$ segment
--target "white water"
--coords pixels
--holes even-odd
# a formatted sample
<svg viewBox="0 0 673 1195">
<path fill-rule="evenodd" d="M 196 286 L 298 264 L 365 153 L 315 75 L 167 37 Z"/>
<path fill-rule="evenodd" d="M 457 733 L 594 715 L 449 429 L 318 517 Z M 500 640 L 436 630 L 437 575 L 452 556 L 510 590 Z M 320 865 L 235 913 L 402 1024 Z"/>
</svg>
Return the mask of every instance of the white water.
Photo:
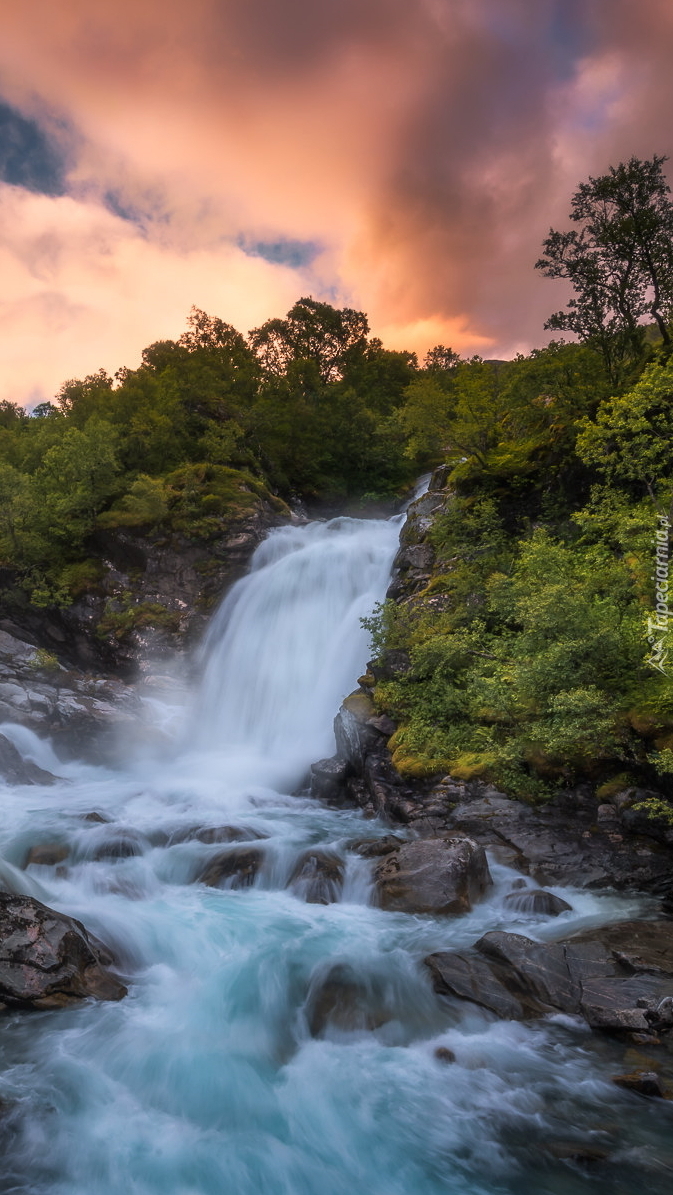
<svg viewBox="0 0 673 1195">
<path fill-rule="evenodd" d="M 432 1195 L 631 1194 L 635 1181 L 657 1195 L 670 1189 L 672 1155 L 661 1136 L 665 1108 L 642 1107 L 609 1083 L 618 1054 L 567 1019 L 531 1026 L 494 1022 L 470 1006 L 442 1006 L 432 992 L 420 960 L 431 950 L 469 945 L 488 929 L 507 926 L 540 938 L 637 913 L 639 903 L 618 897 L 558 890 L 574 907 L 556 921 L 513 913 L 503 902 L 514 874 L 495 865 L 492 895 L 467 916 L 454 920 L 386 913 L 368 905 L 368 866 L 344 849 L 348 839 L 387 832 L 354 812 L 329 810 L 291 793 L 312 761 L 333 751 L 332 718 L 367 659 L 367 641 L 358 621 L 384 594 L 400 522 L 340 520 L 274 532 L 257 552 L 252 569 L 216 614 L 203 651 L 204 679 L 174 750 L 112 770 L 59 762 L 46 744 L 22 728 L 2 726 L 24 754 L 65 778 L 56 787 L 6 789 L 0 831 L 0 880 L 78 918 L 116 950 L 130 993 L 120 1004 L 86 1004 L 58 1012 L 5 1015 L 0 1053 L 0 1097 L 10 1105 L 0 1191 L 36 1195 Z M 265 862 L 253 888 L 235 891 L 204 888 L 193 879 L 222 846 L 179 840 L 190 827 L 233 825 L 264 835 Z M 310 1035 L 306 1012 L 321 979 L 338 963 L 362 979 L 377 1004 L 379 1028 Z M 306 904 L 285 887 L 298 853 L 319 842 L 348 858 L 343 899 L 328 906 Z M 545 1141 L 589 1142 L 614 1152 L 605 1170 L 589 1176 L 547 1156 Z M 30 845 L 59 841 L 71 848 L 66 868 L 21 867 Z M 113 860 L 95 858 L 99 846 L 120 830 L 135 833 L 141 855 Z M 440 1044 L 454 1050 L 457 1063 L 446 1067 L 433 1057 Z M 93 811 L 109 819 L 106 824 L 84 820 Z"/>
</svg>

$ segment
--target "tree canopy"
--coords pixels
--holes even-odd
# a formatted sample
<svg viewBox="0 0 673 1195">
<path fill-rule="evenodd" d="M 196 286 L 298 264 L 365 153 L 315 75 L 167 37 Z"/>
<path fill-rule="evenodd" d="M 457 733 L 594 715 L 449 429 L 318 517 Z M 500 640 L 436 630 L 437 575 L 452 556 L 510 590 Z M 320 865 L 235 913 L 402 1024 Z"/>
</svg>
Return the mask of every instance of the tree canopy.
<svg viewBox="0 0 673 1195">
<path fill-rule="evenodd" d="M 535 265 L 548 277 L 569 279 L 575 293 L 564 310 L 554 313 L 544 326 L 550 329 L 574 331 L 582 341 L 596 344 L 603 354 L 612 383 L 620 383 L 627 365 L 642 358 L 646 322 L 654 322 L 668 352 L 672 345 L 669 325 L 673 314 L 673 205 L 663 169 L 666 157 L 656 156 L 643 160 L 634 158 L 580 184 L 571 201 L 570 219 L 579 227 L 564 232 L 552 229 L 544 243 L 544 254 Z"/>
</svg>

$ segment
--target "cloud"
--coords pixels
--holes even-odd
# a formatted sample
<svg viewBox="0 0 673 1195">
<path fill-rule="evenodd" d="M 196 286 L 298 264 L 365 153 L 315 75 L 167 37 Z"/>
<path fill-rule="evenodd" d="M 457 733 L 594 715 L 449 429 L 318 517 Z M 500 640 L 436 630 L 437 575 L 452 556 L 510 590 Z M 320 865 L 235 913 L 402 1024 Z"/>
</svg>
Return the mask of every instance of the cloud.
<svg viewBox="0 0 673 1195">
<path fill-rule="evenodd" d="M 571 193 L 581 179 L 624 157 L 671 151 L 673 12 L 665 0 L 547 0 L 310 0 L 118 0 L 114 6 L 82 0 L 4 0 L 0 69 L 4 99 L 62 153 L 64 193 L 38 209 L 8 188 L 2 201 L 12 262 L 4 293 L 16 339 L 10 348 L 12 388 L 21 386 L 20 344 L 25 347 L 26 393 L 35 381 L 132 360 L 144 343 L 178 333 L 193 302 L 243 329 L 284 311 L 302 292 L 361 307 L 386 342 L 424 351 L 436 338 L 461 350 L 501 356 L 544 340 L 543 318 L 563 303 L 563 287 L 537 275 L 532 268 L 549 225 L 565 226 Z M 8 181 L 30 187 L 30 175 Z"/>
</svg>

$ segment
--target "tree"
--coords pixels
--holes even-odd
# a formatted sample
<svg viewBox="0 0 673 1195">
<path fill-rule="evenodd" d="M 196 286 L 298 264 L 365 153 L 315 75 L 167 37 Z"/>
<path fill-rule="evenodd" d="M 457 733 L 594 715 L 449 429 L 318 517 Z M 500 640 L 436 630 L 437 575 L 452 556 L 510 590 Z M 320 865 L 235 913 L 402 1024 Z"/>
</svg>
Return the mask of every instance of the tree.
<svg viewBox="0 0 673 1195">
<path fill-rule="evenodd" d="M 645 488 L 654 501 L 668 491 L 673 473 L 673 365 L 670 361 L 664 366 L 653 364 L 648 367 L 635 387 L 621 396 L 608 399 L 600 405 L 595 420 L 584 419 L 580 424 L 581 431 L 576 444 L 576 451 L 585 464 L 595 467 L 609 485 L 639 493 Z"/>
<path fill-rule="evenodd" d="M 552 229 L 544 243 L 544 256 L 535 264 L 547 277 L 569 279 L 575 292 L 566 309 L 553 314 L 545 324 L 545 328 L 572 331 L 583 341 L 600 347 L 613 385 L 621 382 L 626 364 L 642 358 L 646 321 L 655 321 L 667 353 L 673 348 L 669 326 L 673 317 L 673 206 L 670 189 L 662 170 L 666 157 L 658 156 L 644 160 L 634 158 L 609 169 L 608 173 L 581 184 L 572 199 L 570 217 L 579 227 L 563 233 Z"/>
<path fill-rule="evenodd" d="M 452 349 L 442 345 L 437 345 L 430 349 L 427 353 L 424 360 L 424 367 L 427 371 L 432 373 L 445 372 L 454 369 L 460 360 L 459 354 Z"/>
<path fill-rule="evenodd" d="M 329 304 L 305 297 L 300 299 L 287 314 L 285 319 L 274 318 L 250 332 L 249 343 L 267 373 L 283 376 L 292 361 L 309 360 L 316 363 L 323 384 L 341 380 L 349 358 L 366 349 L 369 327 L 366 315 L 351 308 L 336 309 Z"/>
</svg>

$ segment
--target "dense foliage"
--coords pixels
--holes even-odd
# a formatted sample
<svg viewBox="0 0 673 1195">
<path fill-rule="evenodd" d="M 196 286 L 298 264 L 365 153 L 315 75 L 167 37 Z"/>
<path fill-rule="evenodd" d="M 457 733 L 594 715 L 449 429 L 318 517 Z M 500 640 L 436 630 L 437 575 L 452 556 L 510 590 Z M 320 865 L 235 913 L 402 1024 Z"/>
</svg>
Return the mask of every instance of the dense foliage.
<svg viewBox="0 0 673 1195">
<path fill-rule="evenodd" d="M 139 369 L 121 369 L 113 378 L 103 372 L 64 384 L 54 403 L 44 403 L 30 416 L 9 402 L 0 406 L 0 562 L 10 568 L 36 604 L 66 603 L 95 579 L 98 566 L 97 532 L 121 527 L 178 533 L 200 540 L 221 536 L 228 521 L 261 496 L 273 502 L 318 496 L 396 492 L 413 478 L 414 464 L 404 453 L 405 434 L 395 415 L 418 368 L 414 354 L 384 350 L 380 341 L 368 338 L 367 319 L 361 313 L 302 298 L 283 319 L 272 320 L 246 337 L 222 321 L 193 309 L 186 332 L 177 342 L 159 342 L 145 349 Z"/>
<path fill-rule="evenodd" d="M 391 651 L 407 665 L 383 672 L 375 691 L 378 704 L 399 721 L 392 745 L 396 765 L 407 774 L 489 779 L 517 796 L 542 797 L 560 783 L 590 777 L 605 794 L 630 784 L 654 784 L 673 796 L 673 686 L 668 662 L 668 618 L 654 619 L 657 578 L 666 605 L 668 527 L 673 519 L 673 367 L 669 359 L 673 290 L 673 213 L 659 157 L 648 163 L 633 160 L 580 187 L 572 205 L 579 232 L 549 235 L 541 265 L 549 275 L 571 278 L 577 297 L 552 322 L 580 333 L 582 344 L 557 343 L 507 363 L 445 361 L 445 369 L 427 366 L 411 383 L 400 418 L 408 437 L 407 450 L 421 460 L 432 455 L 450 464 L 448 506 L 429 534 L 438 558 L 429 584 L 400 603 L 387 602 L 369 622 L 380 664 Z M 673 808 L 653 798 L 644 807 L 673 823 Z M 644 326 L 648 315 L 657 321 L 654 329 Z"/>
</svg>

